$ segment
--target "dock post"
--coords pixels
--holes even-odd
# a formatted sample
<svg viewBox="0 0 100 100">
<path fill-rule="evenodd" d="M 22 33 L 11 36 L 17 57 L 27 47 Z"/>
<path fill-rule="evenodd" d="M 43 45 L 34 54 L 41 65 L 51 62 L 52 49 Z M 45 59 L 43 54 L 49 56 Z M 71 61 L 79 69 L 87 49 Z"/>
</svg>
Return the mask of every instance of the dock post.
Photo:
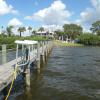
<svg viewBox="0 0 100 100">
<path fill-rule="evenodd" d="M 49 54 L 51 51 L 51 41 L 49 41 Z"/>
<path fill-rule="evenodd" d="M 47 57 L 49 55 L 50 51 L 50 41 L 47 41 Z"/>
<path fill-rule="evenodd" d="M 26 85 L 29 87 L 30 87 L 30 68 L 27 68 L 25 72 L 26 75 L 25 76 Z"/>
<path fill-rule="evenodd" d="M 44 50 L 44 42 L 42 42 L 42 50 L 41 59 L 43 65 L 45 63 L 45 59 Z"/>
<path fill-rule="evenodd" d="M 6 55 L 7 57 L 6 52 L 6 45 L 4 45 L 6 44 L 2 45 L 2 64 L 6 63 L 7 60 Z"/>
<path fill-rule="evenodd" d="M 38 42 L 37 47 L 37 70 L 40 70 L 40 44 Z"/>
<path fill-rule="evenodd" d="M 46 47 L 47 57 L 48 55 L 48 41 L 46 41 Z"/>
<path fill-rule="evenodd" d="M 48 46 L 49 42 L 48 40 L 47 43 L 47 57 L 49 53 L 49 44 Z"/>
<path fill-rule="evenodd" d="M 51 40 L 50 42 L 50 51 L 51 51 L 53 46 L 53 42 Z"/>
<path fill-rule="evenodd" d="M 47 54 L 48 56 L 47 49 L 47 41 L 45 41 L 45 62 L 47 59 Z"/>
<path fill-rule="evenodd" d="M 26 64 L 25 73 L 25 79 L 26 85 L 29 89 L 30 87 L 30 67 L 29 69 L 30 64 L 28 64 L 27 66 Z M 26 60 L 30 59 L 29 58 L 30 50 L 30 45 L 27 49 L 26 47 Z"/>
</svg>

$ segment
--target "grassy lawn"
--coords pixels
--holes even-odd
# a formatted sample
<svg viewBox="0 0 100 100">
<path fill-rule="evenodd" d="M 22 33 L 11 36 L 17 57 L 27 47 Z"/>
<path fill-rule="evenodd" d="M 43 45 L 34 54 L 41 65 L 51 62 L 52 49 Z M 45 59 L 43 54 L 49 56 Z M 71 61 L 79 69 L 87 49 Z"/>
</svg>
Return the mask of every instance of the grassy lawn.
<svg viewBox="0 0 100 100">
<path fill-rule="evenodd" d="M 75 47 L 73 46 L 77 47 L 75 46 L 79 47 L 84 46 L 83 44 L 73 43 L 69 43 L 71 42 L 67 43 L 62 41 L 56 40 L 55 43 L 56 45 L 63 46 L 71 46 Z"/>
</svg>

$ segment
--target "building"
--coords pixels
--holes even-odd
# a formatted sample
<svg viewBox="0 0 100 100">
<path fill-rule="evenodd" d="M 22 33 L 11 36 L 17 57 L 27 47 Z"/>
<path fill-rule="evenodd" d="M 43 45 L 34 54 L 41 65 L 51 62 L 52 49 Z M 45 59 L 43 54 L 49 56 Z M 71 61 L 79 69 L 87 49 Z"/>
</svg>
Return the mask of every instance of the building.
<svg viewBox="0 0 100 100">
<path fill-rule="evenodd" d="M 50 37 L 53 38 L 54 36 L 54 32 L 44 31 L 37 31 L 36 34 L 38 36 Z"/>
</svg>

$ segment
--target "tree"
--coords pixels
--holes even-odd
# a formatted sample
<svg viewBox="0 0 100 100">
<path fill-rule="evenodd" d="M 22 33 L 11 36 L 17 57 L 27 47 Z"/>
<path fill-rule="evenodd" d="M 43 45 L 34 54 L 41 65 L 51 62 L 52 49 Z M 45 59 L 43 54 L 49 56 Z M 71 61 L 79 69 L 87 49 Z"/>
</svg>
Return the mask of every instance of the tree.
<svg viewBox="0 0 100 100">
<path fill-rule="evenodd" d="M 34 29 L 32 32 L 32 35 L 35 35 L 36 33 L 36 31 Z"/>
<path fill-rule="evenodd" d="M 30 34 L 32 30 L 32 27 L 30 26 L 28 28 Z"/>
<path fill-rule="evenodd" d="M 64 34 L 64 32 L 60 30 L 56 30 L 55 33 L 59 36 L 65 35 Z"/>
<path fill-rule="evenodd" d="M 2 34 L 3 28 L 3 26 L 1 26 L 0 30 L 0 34 Z"/>
<path fill-rule="evenodd" d="M 97 21 L 93 23 L 91 28 L 90 29 L 93 33 L 97 33 L 97 35 L 100 35 L 100 21 Z"/>
<path fill-rule="evenodd" d="M 40 27 L 38 31 L 42 31 L 40 32 L 44 31 L 44 27 Z"/>
<path fill-rule="evenodd" d="M 3 28 L 5 27 L 1 26 L 0 34 L 1 36 L 5 36 L 6 31 L 3 30 Z"/>
<path fill-rule="evenodd" d="M 26 30 L 26 28 L 24 27 L 20 27 L 19 26 L 18 31 L 20 34 L 20 38 L 22 36 L 22 32 L 25 32 Z"/>
<path fill-rule="evenodd" d="M 13 26 L 8 26 L 6 29 L 8 36 L 10 37 L 13 32 L 12 33 Z"/>
<path fill-rule="evenodd" d="M 64 24 L 63 29 L 64 27 L 64 31 L 68 38 L 74 39 L 77 38 L 75 37 L 79 35 L 83 32 L 83 28 L 80 26 L 76 24 Z"/>
<path fill-rule="evenodd" d="M 60 30 L 56 30 L 55 32 L 57 36 L 56 35 L 56 39 L 58 35 L 58 39 L 59 38 L 63 40 L 65 36 L 64 32 Z"/>
</svg>

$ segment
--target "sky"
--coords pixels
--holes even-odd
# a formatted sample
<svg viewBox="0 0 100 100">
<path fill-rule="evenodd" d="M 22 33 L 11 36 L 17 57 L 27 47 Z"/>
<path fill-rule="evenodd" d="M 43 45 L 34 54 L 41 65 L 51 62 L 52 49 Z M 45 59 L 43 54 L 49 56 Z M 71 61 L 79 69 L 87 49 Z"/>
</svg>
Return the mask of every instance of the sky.
<svg viewBox="0 0 100 100">
<path fill-rule="evenodd" d="M 100 0 L 0 0 L 0 27 L 3 26 L 5 27 L 9 25 L 12 25 L 16 27 L 23 26 L 27 26 L 25 27 L 31 26 L 35 29 L 36 28 L 38 28 L 42 26 L 46 28 L 48 28 L 54 30 L 58 28 L 61 29 L 64 24 L 68 24 L 73 23 L 80 25 L 84 28 L 84 31 L 89 31 L 90 28 L 92 23 L 98 20 L 100 20 Z"/>
</svg>

